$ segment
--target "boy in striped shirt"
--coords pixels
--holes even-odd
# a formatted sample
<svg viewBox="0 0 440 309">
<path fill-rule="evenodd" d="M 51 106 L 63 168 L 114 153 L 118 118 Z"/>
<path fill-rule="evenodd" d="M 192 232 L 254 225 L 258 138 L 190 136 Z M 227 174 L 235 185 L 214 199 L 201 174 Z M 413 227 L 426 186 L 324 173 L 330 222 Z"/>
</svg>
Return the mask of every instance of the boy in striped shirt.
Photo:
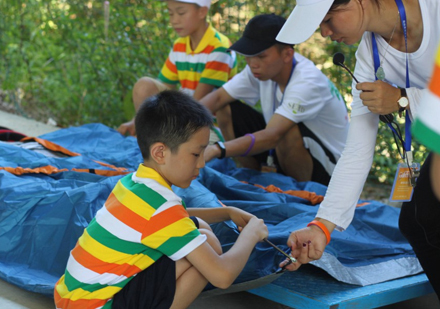
<svg viewBox="0 0 440 309">
<path fill-rule="evenodd" d="M 124 308 L 187 308 L 209 282 L 218 288 L 226 288 L 233 283 L 245 265 L 256 243 L 268 236 L 268 231 L 264 221 L 235 207 L 203 208 L 186 208 L 185 203 L 172 190 L 171 185 L 186 188 L 198 175 L 200 169 L 205 166 L 204 151 L 208 144 L 212 118 L 209 111 L 189 96 L 181 92 L 166 90 L 146 100 L 137 113 L 135 120 L 138 135 L 137 139 L 144 161 L 135 173 L 126 176 L 119 181 L 102 208 L 98 211 L 71 252 L 65 273 L 56 284 L 54 292 L 56 308 Z M 223 255 L 220 244 L 208 224 L 231 219 L 242 230 L 234 246 Z"/>
<path fill-rule="evenodd" d="M 167 3 L 171 26 L 172 26 L 180 38 L 176 40 L 165 62 L 157 80 L 149 77 L 142 77 L 135 84 L 133 90 L 133 101 L 136 112 L 145 99 L 166 89 L 176 89 L 180 84 L 180 90 L 199 100 L 216 88 L 220 87 L 236 74 L 236 62 L 235 53 L 227 50 L 231 44 L 228 38 L 216 30 L 205 20 L 212 0 L 168 0 Z M 122 134 L 136 135 L 134 121 L 132 120 L 121 125 L 117 130 Z"/>
<path fill-rule="evenodd" d="M 423 144 L 433 151 L 431 167 L 431 180 L 433 189 L 438 199 L 440 200 L 440 123 L 438 120 L 440 113 L 440 45 L 439 45 L 434 64 L 433 74 L 429 86 L 429 91 L 424 94 L 425 96 L 414 124 L 413 128 L 413 132 L 416 138 Z"/>
</svg>

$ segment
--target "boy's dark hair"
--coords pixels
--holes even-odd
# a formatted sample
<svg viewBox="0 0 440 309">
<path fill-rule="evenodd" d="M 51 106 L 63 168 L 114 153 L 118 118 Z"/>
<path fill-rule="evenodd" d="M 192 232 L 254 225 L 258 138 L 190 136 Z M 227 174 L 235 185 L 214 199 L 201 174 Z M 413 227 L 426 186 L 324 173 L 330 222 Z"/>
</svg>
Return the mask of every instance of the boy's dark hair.
<svg viewBox="0 0 440 309">
<path fill-rule="evenodd" d="M 207 109 L 190 96 L 178 91 L 170 90 L 165 90 L 154 96 L 147 98 L 140 107 L 135 118 L 135 125 L 138 144 L 144 159 L 149 159 L 150 155 L 150 146 L 157 142 L 162 142 L 173 152 L 177 151 L 179 146 L 189 140 L 195 132 L 204 127 L 212 127 L 212 115 Z"/>
</svg>

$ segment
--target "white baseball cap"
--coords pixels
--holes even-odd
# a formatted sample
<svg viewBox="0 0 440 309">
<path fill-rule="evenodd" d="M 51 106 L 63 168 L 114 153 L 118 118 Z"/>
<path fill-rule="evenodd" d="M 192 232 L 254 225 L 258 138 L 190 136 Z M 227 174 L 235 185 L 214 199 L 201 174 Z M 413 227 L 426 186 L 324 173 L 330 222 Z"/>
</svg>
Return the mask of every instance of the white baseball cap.
<svg viewBox="0 0 440 309">
<path fill-rule="evenodd" d="M 315 31 L 317 29 L 335 0 L 298 0 L 296 5 L 283 27 L 277 35 L 276 40 L 283 43 L 292 44 L 298 44 L 307 40 Z"/>
<path fill-rule="evenodd" d="M 178 2 L 193 3 L 199 5 L 201 7 L 207 7 L 209 9 L 211 4 L 211 0 L 174 0 Z"/>
</svg>

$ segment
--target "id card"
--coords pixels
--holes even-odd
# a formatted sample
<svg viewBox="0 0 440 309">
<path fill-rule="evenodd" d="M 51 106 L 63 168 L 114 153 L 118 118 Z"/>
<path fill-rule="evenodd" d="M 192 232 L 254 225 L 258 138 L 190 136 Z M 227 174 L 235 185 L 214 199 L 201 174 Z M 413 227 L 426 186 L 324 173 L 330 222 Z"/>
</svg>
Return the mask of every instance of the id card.
<svg viewBox="0 0 440 309">
<path fill-rule="evenodd" d="M 409 168 L 406 164 L 400 163 L 397 169 L 391 193 L 389 200 L 393 202 L 404 202 L 411 201 L 414 188 L 413 183 L 415 183 L 415 178 L 418 174 L 420 170 L 420 164 L 414 162 Z"/>
</svg>

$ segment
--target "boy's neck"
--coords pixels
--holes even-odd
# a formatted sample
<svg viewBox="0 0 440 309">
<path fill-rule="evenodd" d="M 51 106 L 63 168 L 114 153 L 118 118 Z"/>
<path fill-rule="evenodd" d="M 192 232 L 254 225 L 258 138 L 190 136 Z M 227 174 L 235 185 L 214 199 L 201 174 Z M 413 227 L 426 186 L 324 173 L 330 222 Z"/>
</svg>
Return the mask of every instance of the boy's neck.
<svg viewBox="0 0 440 309">
<path fill-rule="evenodd" d="M 196 50 L 196 49 L 203 37 L 205 33 L 209 26 L 209 23 L 205 21 L 204 20 L 203 26 L 199 27 L 198 28 L 196 31 L 189 35 L 190 39 L 190 43 L 191 49 L 192 51 Z"/>
<path fill-rule="evenodd" d="M 286 88 L 291 76 L 293 63 L 290 60 L 289 64 L 285 65 L 280 72 L 280 73 L 272 80 L 276 82 L 280 89 L 283 94 L 285 89 Z"/>
</svg>

